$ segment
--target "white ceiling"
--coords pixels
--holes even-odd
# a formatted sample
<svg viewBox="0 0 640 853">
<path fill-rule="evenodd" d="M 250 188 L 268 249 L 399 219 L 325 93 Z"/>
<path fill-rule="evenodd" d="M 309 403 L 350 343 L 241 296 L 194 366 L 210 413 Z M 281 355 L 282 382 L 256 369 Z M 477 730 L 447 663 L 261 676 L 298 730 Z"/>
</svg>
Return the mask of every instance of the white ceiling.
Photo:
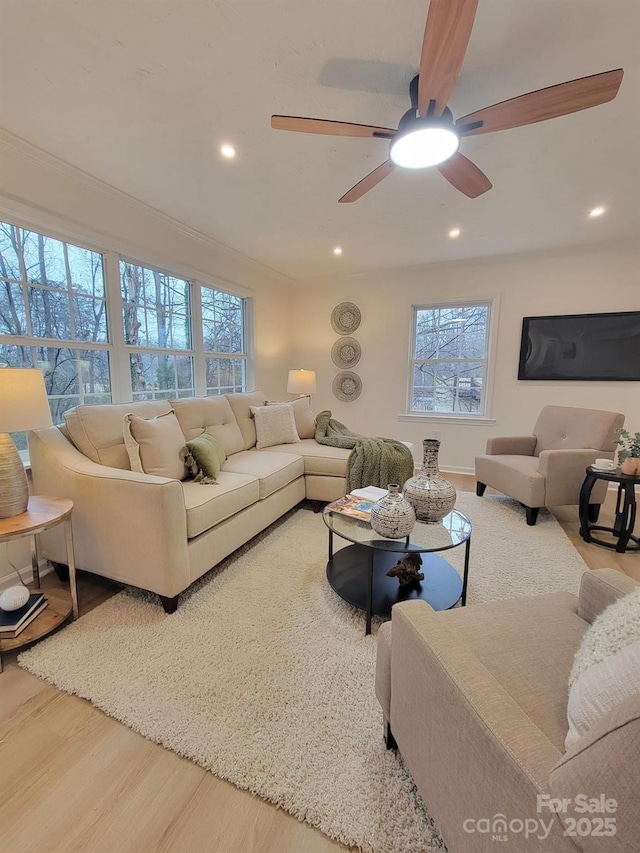
<svg viewBox="0 0 640 853">
<path fill-rule="evenodd" d="M 338 205 L 336 199 L 388 156 L 383 140 L 342 139 L 272 131 L 268 123 L 272 112 L 394 126 L 408 106 L 408 82 L 416 71 L 428 0 L 0 0 L 1 123 L 10 131 L 203 232 L 284 273 L 297 278 L 636 237 L 640 232 L 640 2 L 631 0 L 481 0 L 464 67 L 450 104 L 456 116 L 527 91 L 618 67 L 626 69 L 620 93 L 612 103 L 543 124 L 465 140 L 462 148 L 490 177 L 495 189 L 473 201 L 451 188 L 434 169 L 412 173 L 398 171 L 354 205 Z M 235 162 L 221 160 L 217 148 L 228 140 L 239 150 Z M 610 209 L 600 220 L 588 220 L 587 211 L 598 203 Z M 445 236 L 454 225 L 464 232 L 456 242 Z M 345 248 L 339 259 L 331 253 L 337 243 Z"/>
</svg>

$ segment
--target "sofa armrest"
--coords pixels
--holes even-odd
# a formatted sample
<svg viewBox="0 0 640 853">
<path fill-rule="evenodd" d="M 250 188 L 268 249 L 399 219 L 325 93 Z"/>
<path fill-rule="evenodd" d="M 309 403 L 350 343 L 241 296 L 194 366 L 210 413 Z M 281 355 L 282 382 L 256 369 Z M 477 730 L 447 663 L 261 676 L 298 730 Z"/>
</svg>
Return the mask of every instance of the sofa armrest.
<svg viewBox="0 0 640 853">
<path fill-rule="evenodd" d="M 610 568 L 585 571 L 582 576 L 578 604 L 578 614 L 581 618 L 590 623 L 607 607 L 618 599 L 631 592 L 639 586 L 638 582 L 620 571 Z"/>
<path fill-rule="evenodd" d="M 402 755 L 449 848 L 457 850 L 468 849 L 469 836 L 465 830 L 466 820 L 485 818 L 501 813 L 525 818 L 536 818 L 537 794 L 548 791 L 549 771 L 563 755 L 476 657 L 447 627 L 447 614 L 435 613 L 420 600 L 396 605 L 393 609 L 391 659 L 391 728 Z"/>
<path fill-rule="evenodd" d="M 533 456 L 535 449 L 537 440 L 535 436 L 529 435 L 524 436 L 499 436 L 488 438 L 486 446 L 486 454 L 491 455 L 514 455 Z"/>
<path fill-rule="evenodd" d="M 191 583 L 187 550 L 186 513 L 180 481 L 99 465 L 86 458 L 55 427 L 30 433 L 29 443 L 34 492 L 67 497 L 74 501 L 72 520 L 76 566 L 85 570 L 170 597 L 184 590 Z M 59 562 L 66 562 L 64 539 L 57 528 L 41 536 L 43 557 Z"/>
</svg>

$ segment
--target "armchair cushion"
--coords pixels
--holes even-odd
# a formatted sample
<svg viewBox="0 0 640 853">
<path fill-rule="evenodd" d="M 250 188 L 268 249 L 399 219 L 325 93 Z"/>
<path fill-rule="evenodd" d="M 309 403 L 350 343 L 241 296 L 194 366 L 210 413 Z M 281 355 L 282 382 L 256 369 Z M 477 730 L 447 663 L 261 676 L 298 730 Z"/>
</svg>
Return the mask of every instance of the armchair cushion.
<svg viewBox="0 0 640 853">
<path fill-rule="evenodd" d="M 549 405 L 543 408 L 535 425 L 533 432 L 537 439 L 535 453 L 538 457 L 544 450 L 563 449 L 578 449 L 595 448 L 599 451 L 615 451 L 616 429 L 624 424 L 624 415 L 609 411 Z"/>
<path fill-rule="evenodd" d="M 603 568 L 583 573 L 580 587 L 578 613 L 581 618 L 590 623 L 607 607 L 612 603 L 638 587 L 638 582 L 620 571 L 609 568 Z"/>
<path fill-rule="evenodd" d="M 499 491 L 512 497 L 528 507 L 545 507 L 545 480 L 538 470 L 538 459 L 534 456 L 506 455 L 484 455 L 476 457 L 476 479 L 480 482 L 486 484 Z"/>
</svg>

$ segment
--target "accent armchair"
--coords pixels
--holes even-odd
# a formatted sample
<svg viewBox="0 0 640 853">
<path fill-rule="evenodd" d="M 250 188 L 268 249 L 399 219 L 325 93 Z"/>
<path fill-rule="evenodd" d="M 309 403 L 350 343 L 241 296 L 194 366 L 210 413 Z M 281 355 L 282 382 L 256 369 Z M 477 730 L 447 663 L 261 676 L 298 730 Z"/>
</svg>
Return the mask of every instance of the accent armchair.
<svg viewBox="0 0 640 853">
<path fill-rule="evenodd" d="M 613 459 L 616 445 L 617 430 L 624 424 L 624 415 L 616 412 L 549 405 L 542 409 L 531 435 L 490 438 L 487 442 L 486 453 L 475 460 L 476 492 L 481 497 L 488 486 L 519 501 L 525 507 L 527 524 L 535 525 L 540 507 L 577 505 L 586 467 L 599 458 Z M 597 483 L 592 493 L 590 508 L 590 520 L 595 521 L 606 494 L 607 482 Z"/>
</svg>

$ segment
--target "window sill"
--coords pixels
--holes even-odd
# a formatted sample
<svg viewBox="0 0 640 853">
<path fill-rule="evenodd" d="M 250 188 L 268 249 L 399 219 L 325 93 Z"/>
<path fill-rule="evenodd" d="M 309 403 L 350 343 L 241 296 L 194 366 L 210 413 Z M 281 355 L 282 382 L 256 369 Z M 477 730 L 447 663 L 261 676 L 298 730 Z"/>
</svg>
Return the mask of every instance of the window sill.
<svg viewBox="0 0 640 853">
<path fill-rule="evenodd" d="M 402 422 L 409 422 L 422 423 L 427 422 L 457 424 L 468 426 L 473 425 L 486 426 L 495 425 L 496 420 L 485 416 L 463 415 L 424 413 L 404 413 L 397 415 L 397 419 Z"/>
</svg>

